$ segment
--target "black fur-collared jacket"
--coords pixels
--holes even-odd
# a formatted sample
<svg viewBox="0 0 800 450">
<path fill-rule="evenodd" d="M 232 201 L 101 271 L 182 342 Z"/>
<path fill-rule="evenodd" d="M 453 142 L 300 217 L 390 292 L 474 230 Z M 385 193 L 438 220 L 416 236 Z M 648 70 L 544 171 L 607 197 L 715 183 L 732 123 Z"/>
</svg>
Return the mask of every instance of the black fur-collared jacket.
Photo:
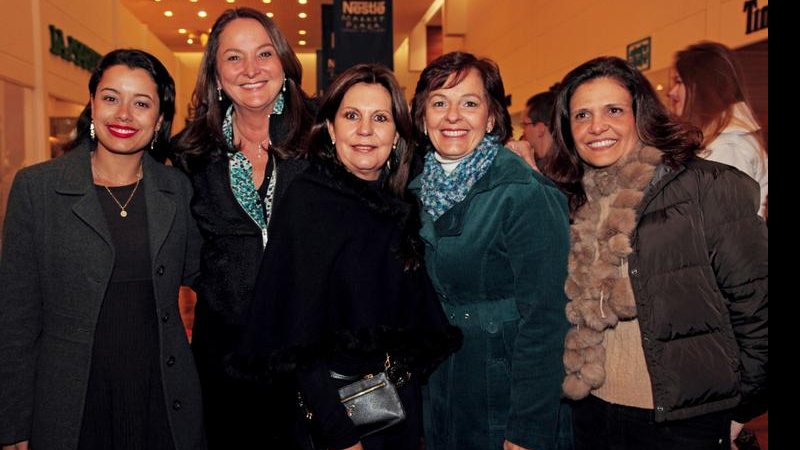
<svg viewBox="0 0 800 450">
<path fill-rule="evenodd" d="M 328 370 L 349 375 L 361 375 L 381 370 L 386 353 L 409 368 L 414 379 L 422 378 L 460 345 L 461 335 L 458 329 L 449 325 L 425 269 L 418 232 L 419 220 L 417 207 L 387 193 L 376 183 L 362 181 L 341 168 L 324 163 L 313 163 L 306 171 L 295 178 L 277 212 L 256 287 L 254 306 L 238 359 L 256 363 L 243 369 L 256 374 L 262 370 L 294 375 L 299 378 L 308 402 L 321 420 L 322 434 L 334 449 L 351 445 L 359 439 L 336 395 L 336 388 L 327 376 Z M 409 259 L 418 262 L 417 268 L 407 268 Z"/>
</svg>

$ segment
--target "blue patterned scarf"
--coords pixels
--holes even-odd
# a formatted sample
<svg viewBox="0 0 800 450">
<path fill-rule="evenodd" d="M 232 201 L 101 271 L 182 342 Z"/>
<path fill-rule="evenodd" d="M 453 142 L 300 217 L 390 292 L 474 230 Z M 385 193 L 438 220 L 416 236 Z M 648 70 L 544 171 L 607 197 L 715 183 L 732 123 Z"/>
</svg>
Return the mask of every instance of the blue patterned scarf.
<svg viewBox="0 0 800 450">
<path fill-rule="evenodd" d="M 472 187 L 489 169 L 500 147 L 498 137 L 486 134 L 472 154 L 463 159 L 451 174 L 446 174 L 441 165 L 436 159 L 433 150 L 425 156 L 425 163 L 422 178 L 420 197 L 425 211 L 436 220 L 454 205 L 462 201 Z"/>
</svg>

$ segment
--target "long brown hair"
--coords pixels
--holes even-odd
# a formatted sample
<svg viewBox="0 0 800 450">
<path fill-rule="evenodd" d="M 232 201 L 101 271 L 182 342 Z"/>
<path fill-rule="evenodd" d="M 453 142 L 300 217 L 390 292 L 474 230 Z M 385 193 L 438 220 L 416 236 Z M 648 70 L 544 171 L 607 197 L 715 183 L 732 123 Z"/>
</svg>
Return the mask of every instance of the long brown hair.
<svg viewBox="0 0 800 450">
<path fill-rule="evenodd" d="M 713 141 L 733 120 L 733 108 L 736 103 L 744 102 L 751 110 L 740 64 L 734 54 L 728 47 L 716 42 L 700 42 L 676 53 L 675 67 L 686 89 L 686 97 L 682 117 L 704 131 L 704 146 Z M 752 130 L 760 141 L 761 136 L 756 128 Z"/>
<path fill-rule="evenodd" d="M 283 34 L 274 22 L 264 14 L 254 9 L 243 7 L 226 10 L 218 17 L 213 26 L 203 55 L 190 109 L 190 116 L 186 128 L 177 138 L 175 144 L 175 151 L 178 163 L 186 169 L 194 165 L 195 160 L 204 161 L 221 155 L 228 146 L 222 132 L 222 128 L 225 112 L 232 102 L 226 95 L 220 102 L 216 88 L 217 70 L 216 55 L 219 48 L 220 35 L 231 22 L 237 19 L 251 19 L 260 23 L 268 33 L 282 66 L 286 78 L 285 107 L 281 116 L 273 116 L 270 122 L 270 134 L 272 134 L 274 119 L 288 126 L 286 138 L 278 141 L 272 136 L 272 150 L 279 159 L 295 158 L 301 154 L 302 142 L 312 118 L 311 113 L 307 108 L 308 98 L 301 88 L 302 74 L 302 67 L 296 55 Z"/>
<path fill-rule="evenodd" d="M 693 157 L 701 142 L 701 131 L 695 127 L 675 119 L 662 104 L 649 81 L 632 65 L 618 57 L 604 56 L 585 62 L 568 73 L 561 82 L 561 87 L 557 96 L 553 119 L 553 133 L 554 139 L 552 156 L 542 169 L 544 173 L 561 187 L 568 197 L 570 212 L 573 213 L 586 202 L 586 195 L 582 185 L 584 170 L 583 164 L 578 154 L 571 130 L 569 104 L 574 93 L 580 85 L 598 78 L 608 78 L 617 82 L 630 93 L 638 137 L 646 145 L 652 146 L 662 151 L 664 163 L 674 168 Z"/>
</svg>

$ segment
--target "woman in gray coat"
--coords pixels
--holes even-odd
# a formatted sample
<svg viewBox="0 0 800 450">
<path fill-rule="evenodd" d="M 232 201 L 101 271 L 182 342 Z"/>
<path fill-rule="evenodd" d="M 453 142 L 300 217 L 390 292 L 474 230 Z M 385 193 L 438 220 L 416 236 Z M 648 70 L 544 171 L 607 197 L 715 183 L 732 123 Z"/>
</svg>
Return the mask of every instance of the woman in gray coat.
<svg viewBox="0 0 800 450">
<path fill-rule="evenodd" d="M 199 237 L 189 211 L 191 184 L 178 170 L 162 165 L 174 113 L 175 84 L 164 66 L 153 56 L 138 50 L 114 50 L 103 58 L 89 80 L 90 101 L 78 120 L 77 135 L 65 156 L 19 171 L 10 194 L 0 266 L 0 441 L 4 449 L 174 449 L 204 449 L 199 383 L 177 304 L 178 288 L 196 272 Z"/>
</svg>

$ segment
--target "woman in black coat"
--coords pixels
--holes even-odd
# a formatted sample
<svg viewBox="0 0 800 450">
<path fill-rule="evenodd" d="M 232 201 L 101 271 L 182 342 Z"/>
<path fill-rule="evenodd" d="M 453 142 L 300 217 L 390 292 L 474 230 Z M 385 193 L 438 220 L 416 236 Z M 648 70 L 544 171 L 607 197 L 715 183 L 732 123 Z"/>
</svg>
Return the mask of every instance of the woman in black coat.
<svg viewBox="0 0 800 450">
<path fill-rule="evenodd" d="M 420 384 L 426 374 L 460 343 L 460 332 L 449 326 L 424 269 L 418 230 L 418 212 L 405 193 L 412 152 L 410 145 L 411 128 L 406 104 L 393 74 L 381 66 L 360 64 L 344 72 L 329 88 L 311 134 L 312 165 L 294 180 L 277 215 L 256 289 L 253 314 L 240 354 L 252 362 L 266 363 L 274 375 L 291 375 L 314 417 L 311 426 L 319 431 L 314 437 L 320 448 L 345 449 L 418 449 L 421 435 Z M 395 363 L 411 373 L 410 381 L 398 389 L 408 416 L 404 422 L 362 439 L 339 400 L 336 389 L 346 382 L 333 381 L 329 372 L 358 377 L 383 370 L 387 352 Z"/>
<path fill-rule="evenodd" d="M 206 428 L 211 449 L 251 448 L 253 442 L 271 435 L 271 447 L 280 448 L 284 426 L 275 423 L 281 418 L 253 400 L 256 387 L 249 383 L 229 378 L 224 371 L 224 358 L 233 348 L 247 319 L 257 272 L 271 231 L 271 218 L 290 181 L 307 163 L 300 158 L 301 141 L 305 138 L 313 116 L 313 105 L 301 88 L 302 66 L 278 26 L 261 12 L 250 8 L 237 8 L 224 11 L 212 27 L 194 92 L 191 117 L 186 128 L 175 140 L 176 163 L 188 173 L 195 191 L 191 209 L 203 237 L 200 278 L 194 287 L 197 294 L 192 346 L 203 388 Z"/>
<path fill-rule="evenodd" d="M 187 450 L 205 448 L 199 381 L 178 307 L 179 285 L 188 283 L 196 276 L 200 238 L 190 213 L 191 185 L 181 171 L 163 164 L 174 111 L 175 86 L 168 72 L 156 58 L 140 50 L 114 50 L 102 59 L 89 80 L 90 101 L 78 120 L 77 135 L 64 156 L 21 170 L 16 176 L 9 200 L 0 265 L 0 443 L 19 449 L 119 449 Z"/>
</svg>

